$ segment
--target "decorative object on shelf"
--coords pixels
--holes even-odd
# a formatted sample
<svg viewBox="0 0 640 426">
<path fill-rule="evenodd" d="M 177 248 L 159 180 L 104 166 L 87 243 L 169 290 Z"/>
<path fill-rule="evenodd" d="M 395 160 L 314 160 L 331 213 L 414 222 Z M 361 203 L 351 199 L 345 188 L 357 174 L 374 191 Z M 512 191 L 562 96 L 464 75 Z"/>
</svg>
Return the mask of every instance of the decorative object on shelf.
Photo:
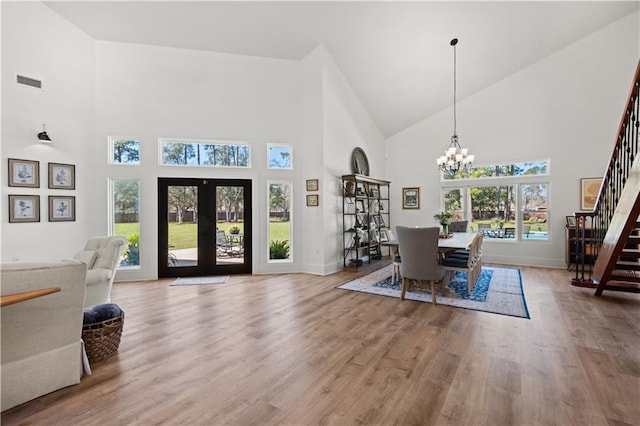
<svg viewBox="0 0 640 426">
<path fill-rule="evenodd" d="M 445 211 L 437 213 L 432 216 L 435 218 L 442 227 L 442 234 L 447 235 L 448 233 L 448 227 L 451 222 L 452 217 L 453 219 L 453 214 L 450 212 Z M 448 237 L 443 237 L 446 238 Z"/>
<path fill-rule="evenodd" d="M 40 196 L 36 195 L 9 195 L 9 223 L 36 222 L 40 222 Z"/>
<path fill-rule="evenodd" d="M 453 46 L 454 56 L 453 91 L 453 98 L 454 126 L 450 144 L 444 155 L 437 159 L 438 168 L 442 171 L 452 175 L 461 170 L 467 172 L 471 171 L 474 159 L 474 155 L 468 154 L 468 149 L 462 148 L 459 143 L 457 132 L 456 105 L 456 94 L 457 90 L 456 71 L 456 45 L 459 40 L 455 38 L 451 40 L 450 45 Z"/>
<path fill-rule="evenodd" d="M 9 173 L 8 186 L 13 187 L 20 187 L 39 188 L 39 161 L 15 159 L 9 158 L 8 161 L 8 169 Z"/>
<path fill-rule="evenodd" d="M 44 143 L 51 144 L 52 142 L 46 131 L 46 128 L 44 123 L 43 126 L 43 131 L 37 134 L 39 144 L 40 143 Z"/>
<path fill-rule="evenodd" d="M 356 174 L 360 174 L 365 176 L 369 176 L 369 163 L 366 155 L 363 149 L 357 146 L 352 152 L 351 164 L 352 168 L 352 173 Z"/>
<path fill-rule="evenodd" d="M 317 207 L 319 204 L 319 197 L 317 194 L 313 194 L 311 195 L 307 195 L 306 198 L 306 205 L 309 206 Z"/>
<path fill-rule="evenodd" d="M 52 163 L 48 163 L 48 187 L 51 189 L 62 189 L 75 190 L 75 165 L 70 164 Z"/>
<path fill-rule="evenodd" d="M 309 191 L 318 191 L 319 189 L 319 183 L 318 179 L 310 179 L 306 180 L 306 190 Z"/>
<path fill-rule="evenodd" d="M 76 221 L 75 209 L 75 196 L 48 196 L 49 204 L 49 222 Z"/>
<path fill-rule="evenodd" d="M 581 178 L 581 211 L 592 211 L 595 205 L 600 189 L 602 178 Z"/>
<path fill-rule="evenodd" d="M 402 188 L 402 205 L 403 209 L 420 209 L 420 187 L 408 187 L 406 188 Z"/>
<path fill-rule="evenodd" d="M 575 216 L 566 216 L 566 227 L 573 228 L 575 228 L 577 225 L 577 220 Z"/>
<path fill-rule="evenodd" d="M 355 195 L 355 183 L 352 181 L 348 181 L 345 183 L 344 190 L 344 196 L 347 197 L 354 197 Z"/>
</svg>

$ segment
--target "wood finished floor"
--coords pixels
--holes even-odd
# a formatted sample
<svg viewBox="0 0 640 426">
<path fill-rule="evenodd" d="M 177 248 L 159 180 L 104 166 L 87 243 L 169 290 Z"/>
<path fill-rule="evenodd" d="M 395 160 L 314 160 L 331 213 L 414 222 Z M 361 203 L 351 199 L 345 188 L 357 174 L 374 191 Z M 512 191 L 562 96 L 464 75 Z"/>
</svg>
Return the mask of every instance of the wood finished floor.
<svg viewBox="0 0 640 426">
<path fill-rule="evenodd" d="M 222 424 L 245 425 L 369 424 L 398 425 L 639 425 L 640 417 L 640 296 L 606 291 L 602 298 L 593 297 L 593 290 L 569 286 L 570 275 L 567 271 L 522 267 L 522 277 L 531 320 L 334 289 L 336 285 L 354 277 L 353 272 L 340 272 L 326 277 L 297 274 L 254 276 L 232 276 L 225 285 L 169 287 L 170 280 L 115 284 L 112 299 L 127 312 L 119 355 L 93 367 L 93 375 L 84 377 L 81 384 L 57 391 L 2 413 L 1 424 L 72 425 L 215 425 Z"/>
</svg>

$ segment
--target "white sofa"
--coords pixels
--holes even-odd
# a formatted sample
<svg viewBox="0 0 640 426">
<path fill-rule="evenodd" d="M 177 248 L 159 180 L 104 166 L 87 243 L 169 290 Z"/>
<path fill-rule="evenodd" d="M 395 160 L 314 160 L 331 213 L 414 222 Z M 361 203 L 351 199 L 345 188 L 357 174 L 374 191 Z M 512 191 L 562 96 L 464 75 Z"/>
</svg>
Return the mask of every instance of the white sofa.
<svg viewBox="0 0 640 426">
<path fill-rule="evenodd" d="M 0 308 L 0 343 L 1 407 L 2 411 L 61 388 L 79 383 L 82 375 L 82 334 L 86 265 L 76 260 L 56 263 L 8 263 L 0 265 L 1 295 L 6 295 L 58 286 L 62 291 Z"/>
<path fill-rule="evenodd" d="M 117 268 L 124 245 L 127 241 L 125 238 L 116 236 L 110 236 L 106 237 L 95 237 L 88 240 L 83 250 L 77 253 L 73 258 L 87 264 L 85 307 L 89 308 L 98 304 L 102 304 L 111 302 L 110 295 Z"/>
</svg>

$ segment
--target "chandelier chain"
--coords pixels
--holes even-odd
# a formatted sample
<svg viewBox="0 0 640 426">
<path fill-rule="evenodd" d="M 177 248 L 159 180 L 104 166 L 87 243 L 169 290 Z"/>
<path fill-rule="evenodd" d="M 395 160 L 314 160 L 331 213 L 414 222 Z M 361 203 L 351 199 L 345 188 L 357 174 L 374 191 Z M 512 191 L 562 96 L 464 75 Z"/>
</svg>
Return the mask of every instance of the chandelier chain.
<svg viewBox="0 0 640 426">
<path fill-rule="evenodd" d="M 458 140 L 457 129 L 457 58 L 456 45 L 459 39 L 453 38 L 450 43 L 453 48 L 453 132 L 449 146 L 443 155 L 436 159 L 437 166 L 443 172 L 453 175 L 459 171 L 470 172 L 472 169 L 475 156 L 468 153 L 468 149 L 461 147 Z"/>
<path fill-rule="evenodd" d="M 457 136 L 457 125 L 456 102 L 457 87 L 456 72 L 456 67 L 457 69 L 456 60 L 456 46 L 454 43 L 453 48 L 454 56 L 453 61 L 454 65 L 453 74 L 453 99 L 454 125 L 453 134 Z"/>
</svg>

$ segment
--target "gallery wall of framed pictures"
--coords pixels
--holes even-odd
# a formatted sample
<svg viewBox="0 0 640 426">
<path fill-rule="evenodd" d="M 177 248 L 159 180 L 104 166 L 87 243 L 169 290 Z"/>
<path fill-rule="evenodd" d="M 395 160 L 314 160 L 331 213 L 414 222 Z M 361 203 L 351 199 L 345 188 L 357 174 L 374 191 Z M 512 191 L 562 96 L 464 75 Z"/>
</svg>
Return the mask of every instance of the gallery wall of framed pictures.
<svg viewBox="0 0 640 426">
<path fill-rule="evenodd" d="M 40 222 L 40 194 L 8 194 L 9 218 L 9 223 L 17 223 Z M 36 160 L 27 160 L 8 158 L 8 186 L 20 188 L 40 188 L 40 162 Z M 48 197 L 48 222 L 76 221 L 76 197 L 63 194 L 51 193 Z M 62 163 L 48 162 L 48 188 L 52 190 L 75 190 L 76 172 L 75 165 Z"/>
</svg>

